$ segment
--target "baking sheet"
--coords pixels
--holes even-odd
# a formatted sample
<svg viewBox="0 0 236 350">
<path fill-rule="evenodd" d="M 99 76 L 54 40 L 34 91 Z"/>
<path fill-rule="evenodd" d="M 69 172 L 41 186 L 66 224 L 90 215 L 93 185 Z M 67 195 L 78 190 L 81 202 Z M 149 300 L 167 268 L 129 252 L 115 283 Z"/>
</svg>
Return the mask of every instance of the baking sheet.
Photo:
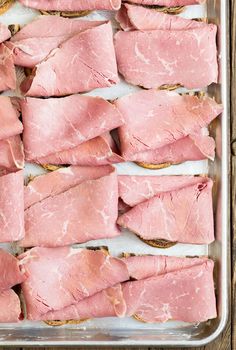
<svg viewBox="0 0 236 350">
<path fill-rule="evenodd" d="M 141 344 L 144 337 L 142 332 L 148 330 L 149 333 L 143 333 L 150 339 L 145 343 L 152 344 L 156 344 L 153 335 L 160 335 L 160 339 L 158 344 L 171 344 L 172 338 L 177 342 L 184 342 L 189 345 L 189 341 L 201 334 L 206 326 L 205 324 L 195 325 L 179 322 L 172 321 L 162 324 L 149 324 L 141 323 L 131 318 L 120 319 L 116 318 L 105 318 L 103 319 L 91 320 L 79 325 L 66 325 L 56 330 L 42 322 L 34 322 L 24 321 L 18 324 L 0 324 L 0 338 L 3 333 L 1 329 L 14 329 L 14 332 L 7 333 L 7 339 L 13 337 L 18 344 L 25 341 L 39 341 L 43 344 L 49 342 L 63 345 L 70 340 L 73 341 L 76 336 L 76 330 L 82 330 L 79 336 L 84 345 L 89 344 L 89 340 L 93 339 L 99 343 L 109 344 L 109 341 L 116 342 L 116 339 L 120 345 L 127 341 L 126 345 L 134 343 Z M 206 245 L 202 245 L 178 244 L 170 248 L 164 250 L 150 247 L 141 241 L 133 234 L 124 230 L 122 236 L 112 239 L 106 239 L 89 242 L 79 246 L 93 246 L 104 245 L 108 246 L 112 255 L 119 256 L 123 251 L 141 254 L 160 254 L 182 256 L 208 255 L 210 248 Z M 144 169 L 132 163 L 125 163 L 116 165 L 119 174 L 138 175 L 196 175 L 209 173 L 209 161 L 205 161 L 187 162 L 183 164 L 173 166 L 160 170 L 150 170 Z M 0 17 L 0 22 L 7 24 L 17 23 L 21 25 L 29 23 L 38 15 L 37 11 L 23 8 L 18 2 L 6 13 Z M 100 96 L 107 99 L 114 99 L 138 90 L 140 88 L 129 85 L 122 80 L 119 84 L 110 88 L 98 89 L 88 93 L 88 95 L 95 96 Z M 208 15 L 206 5 L 187 6 L 186 9 L 180 16 L 188 18 L 204 18 Z M 83 19 L 96 20 L 111 19 L 114 25 L 116 31 L 117 25 L 113 18 L 115 13 L 102 11 L 96 11 Z M 25 176 L 41 174 L 45 172 L 41 167 L 28 164 L 25 169 Z M 218 260 L 219 255 L 215 254 L 215 249 L 210 249 L 210 256 Z M 9 245 L 4 244 L 5 248 L 16 251 L 16 244 Z M 107 335 L 107 341 L 105 342 L 102 336 L 97 339 L 95 334 Z M 183 92 L 188 90 L 182 89 L 178 89 L 177 91 Z M 6 338 L 2 338 L 3 344 L 6 344 Z M 18 74 L 22 77 L 22 72 L 18 72 Z M 19 96 L 19 90 L 15 92 Z M 24 330 L 28 332 L 28 338 Z M 136 334 L 135 338 L 130 338 Z M 70 339 L 66 338 L 70 335 Z"/>
</svg>

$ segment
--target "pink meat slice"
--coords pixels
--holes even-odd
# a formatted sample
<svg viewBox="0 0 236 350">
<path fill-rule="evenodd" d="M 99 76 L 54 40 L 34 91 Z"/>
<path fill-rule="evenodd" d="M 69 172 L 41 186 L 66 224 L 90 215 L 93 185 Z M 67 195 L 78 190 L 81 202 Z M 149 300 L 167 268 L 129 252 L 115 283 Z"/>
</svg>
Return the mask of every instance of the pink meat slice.
<svg viewBox="0 0 236 350">
<path fill-rule="evenodd" d="M 213 272 L 214 262 L 209 260 L 203 264 L 195 266 L 190 268 L 168 273 L 163 275 L 143 280 L 125 283 L 123 287 L 123 294 L 127 307 L 127 315 L 134 315 L 146 322 L 150 323 L 159 322 L 165 322 L 169 320 L 177 320 L 192 323 L 203 322 L 217 317 L 215 293 L 214 289 Z"/>
<path fill-rule="evenodd" d="M 0 249 L 0 273 L 1 277 L 0 284 L 0 290 L 1 292 L 5 290 L 9 289 L 14 286 L 23 282 L 26 278 L 25 274 L 21 270 L 19 266 L 19 262 L 17 258 L 2 249 Z"/>
<path fill-rule="evenodd" d="M 159 255 L 156 256 L 152 255 L 142 255 L 140 256 L 131 256 L 127 258 L 122 259 L 126 264 L 130 275 L 133 279 L 140 280 L 155 276 L 162 275 L 171 272 L 180 270 L 194 266 L 202 264 L 209 259 L 205 257 L 195 258 L 185 258 L 169 256 Z"/>
<path fill-rule="evenodd" d="M 147 293 L 145 289 L 145 294 L 142 298 L 142 287 L 149 284 L 152 292 L 148 300 L 151 309 L 153 308 L 152 317 L 160 317 L 154 308 L 158 297 L 163 301 L 163 292 L 165 288 L 159 293 L 160 287 L 155 292 L 154 287 L 159 281 L 163 288 L 163 280 L 168 280 L 167 287 L 169 296 L 170 280 L 172 276 L 175 281 L 177 276 L 177 293 L 181 289 L 185 282 L 191 283 L 191 279 L 195 277 L 196 273 L 196 267 L 199 266 L 198 270 L 205 272 L 205 265 L 209 263 L 209 268 L 204 278 L 204 282 L 208 282 L 207 285 L 210 289 L 209 296 L 213 294 L 213 298 L 207 311 L 212 310 L 206 317 L 206 319 L 215 317 L 215 300 L 212 273 L 214 263 L 206 258 L 192 259 L 169 257 L 145 257 L 135 257 L 133 261 L 129 260 L 128 266 L 130 270 L 129 272 L 134 273 L 135 269 L 133 267 L 135 261 L 136 271 L 138 262 L 143 263 L 147 273 L 138 273 L 136 277 L 152 276 L 152 278 L 146 279 L 142 279 L 138 282 L 125 282 L 109 288 L 98 293 L 75 304 L 53 312 L 48 312 L 43 319 L 52 320 L 82 320 L 91 318 L 108 317 L 112 317 L 116 316 L 120 317 L 131 316 L 141 311 L 146 301 Z M 146 322 L 162 322 L 165 320 L 154 320 L 149 318 L 145 318 Z M 184 302 L 176 304 L 180 310 L 185 307 Z M 160 259 L 159 263 L 152 265 L 152 258 L 157 262 Z M 199 296 L 201 301 L 204 297 L 205 291 Z M 162 266 L 163 260 L 166 260 L 167 266 Z M 187 285 L 185 286 L 186 294 L 189 292 Z M 133 301 L 131 295 L 133 290 L 135 291 L 133 295 Z M 198 322 L 193 320 L 189 322 Z M 149 260 L 150 266 L 147 264 Z M 193 282 L 195 286 L 198 284 Z M 203 320 L 199 317 L 199 321 Z M 159 275 L 160 279 L 157 279 Z M 180 277 L 180 272 L 182 272 Z"/>
<path fill-rule="evenodd" d="M 22 92 L 29 96 L 62 96 L 74 93 L 85 92 L 96 88 L 109 87 L 119 82 L 115 52 L 113 42 L 113 35 L 111 23 L 110 22 L 84 31 L 75 35 L 64 42 L 49 54 L 42 62 L 37 65 L 35 70 L 32 75 L 26 78 L 21 85 Z M 78 78 L 74 79 L 75 75 Z"/>
<path fill-rule="evenodd" d="M 14 90 L 16 87 L 16 76 L 14 63 L 12 51 L 3 43 L 1 44 L 0 45 L 0 91 L 10 90 Z"/>
<path fill-rule="evenodd" d="M 139 204 L 118 218 L 117 222 L 121 227 L 126 228 L 135 233 L 142 238 L 148 240 L 163 239 L 174 242 L 197 244 L 209 244 L 214 241 L 214 230 L 212 200 L 212 190 L 213 182 L 209 178 L 208 181 L 201 182 L 178 190 L 157 195 L 146 201 Z"/>
<path fill-rule="evenodd" d="M 177 141 L 187 136 L 198 132 L 201 128 L 205 127 L 222 112 L 222 106 L 218 104 L 212 99 L 208 97 L 200 98 L 196 96 L 183 95 L 182 96 L 175 92 L 164 91 L 160 90 L 143 90 L 136 93 L 118 99 L 115 103 L 125 120 L 125 124 L 119 128 L 119 134 L 121 145 L 121 150 L 122 156 L 128 159 L 137 153 L 162 147 Z"/>
<path fill-rule="evenodd" d="M 23 145 L 21 141 L 21 139 L 19 135 L 18 135 L 2 140 L 0 140 L 0 176 L 9 172 L 14 172 L 20 169 L 23 169 L 24 165 L 24 158 Z"/>
<path fill-rule="evenodd" d="M 40 164 L 55 164 L 60 165 L 67 164 L 85 166 L 99 166 L 118 163 L 124 162 L 124 159 L 118 154 L 118 150 L 109 132 L 104 134 L 83 143 L 73 148 L 63 151 L 55 153 L 45 157 L 40 158 L 34 161 Z"/>
<path fill-rule="evenodd" d="M 215 157 L 215 142 L 213 138 L 206 135 L 190 135 L 180 139 L 179 140 L 165 146 L 159 148 L 153 149 L 135 154 L 128 159 L 137 162 L 142 162 L 152 164 L 159 164 L 168 163 L 175 164 L 182 163 L 186 161 L 194 161 L 207 159 L 207 158 L 213 161 Z"/>
<path fill-rule="evenodd" d="M 46 11 L 50 10 L 61 11 L 74 11 L 95 10 L 118 10 L 121 5 L 121 0 L 102 0 L 104 1 L 96 0 L 84 0 L 80 1 L 68 0 L 19 0 L 23 5 L 29 7 L 41 10 L 46 10 Z"/>
<path fill-rule="evenodd" d="M 207 86 L 214 82 L 218 82 L 218 69 L 217 56 L 216 37 L 217 27 L 213 24 L 208 24 L 210 25 L 188 30 L 164 30 L 142 31 L 133 31 L 129 32 L 119 31 L 115 36 L 115 46 L 118 69 L 127 82 L 147 88 L 157 88 L 163 85 L 168 84 L 172 85 L 179 84 L 189 89 L 200 88 Z M 185 74 L 181 74 L 184 70 Z"/>
<path fill-rule="evenodd" d="M 116 225 L 118 210 L 118 186 L 117 175 L 114 169 L 111 173 L 95 180 L 88 180 L 64 192 L 45 199 L 41 202 L 35 204 L 25 211 L 25 238 L 19 243 L 23 247 L 31 247 L 35 246 L 54 247 L 86 242 L 92 240 L 104 238 L 111 238 L 120 235 L 120 232 Z M 50 226 L 50 232 L 47 230 Z"/>
<path fill-rule="evenodd" d="M 123 118 L 116 106 L 105 100 L 99 97 L 95 97 L 80 95 L 73 95 L 62 98 L 52 98 L 48 99 L 26 98 L 20 101 L 21 106 L 24 129 L 23 139 L 25 151 L 26 159 L 30 161 L 63 151 L 71 149 L 83 143 L 117 127 L 123 124 Z"/>
<path fill-rule="evenodd" d="M 129 0 L 130 3 L 133 3 L 141 5 L 148 5 L 165 6 L 172 7 L 179 6 L 192 5 L 197 4 L 201 4 L 205 2 L 205 0 Z"/>
<path fill-rule="evenodd" d="M 141 6 L 137 6 L 126 4 L 124 4 L 121 8 L 116 15 L 116 19 L 119 23 L 122 29 L 126 31 L 138 29 L 136 30 L 187 30 L 197 28 L 203 28 L 207 26 L 206 23 L 183 18 L 176 16 L 171 15 L 156 11 L 155 9 L 147 8 Z"/>
<path fill-rule="evenodd" d="M 71 166 L 66 168 L 61 168 L 55 171 L 39 176 L 35 177 L 24 189 L 24 194 L 25 210 L 38 202 L 39 202 L 49 197 L 52 197 L 59 194 L 64 192 L 82 183 L 87 180 L 93 180 L 98 179 L 109 174 L 113 171 L 113 167 L 110 166 L 92 167 Z"/>
<path fill-rule="evenodd" d="M 1 43 L 7 40 L 11 37 L 11 33 L 7 26 L 2 23 L 0 23 L 0 43 Z"/>
<path fill-rule="evenodd" d="M 194 185 L 200 182 L 204 183 L 208 181 L 208 177 L 190 176 L 153 176 L 122 175 L 118 176 L 119 196 L 123 201 L 123 202 L 132 207 L 153 197 L 159 194 L 178 190 L 188 186 Z"/>
<path fill-rule="evenodd" d="M 21 170 L 15 173 L 10 173 L 6 175 L 0 177 L 0 194 L 1 192 L 0 201 L 0 242 L 11 242 L 21 240 L 24 236 L 24 186 L 23 171 Z"/>
<path fill-rule="evenodd" d="M 57 16 L 40 16 L 24 27 L 12 37 L 11 41 L 7 43 L 8 47 L 13 50 L 14 61 L 15 65 L 32 68 L 48 56 L 49 53 L 60 45 L 66 40 L 78 33 L 105 23 L 100 21 L 90 21 L 64 18 Z"/>
<path fill-rule="evenodd" d="M 43 320 L 84 320 L 92 318 L 111 317 L 117 316 L 120 317 L 124 317 L 126 313 L 126 303 L 123 296 L 122 285 L 118 283 L 116 286 L 108 288 L 75 304 L 56 311 L 50 311 L 41 318 Z"/>
<path fill-rule="evenodd" d="M 17 295 L 13 290 L 10 289 L 5 291 L 0 294 L 0 323 L 14 323 L 19 322 L 22 316 L 21 313 L 21 309 L 19 297 Z"/>
<path fill-rule="evenodd" d="M 10 97 L 4 96 L 0 96 L 0 126 L 1 124 L 0 133 L 0 140 L 2 140 L 21 133 L 23 129 L 22 123 L 20 122 L 18 114 L 11 101 Z"/>
<path fill-rule="evenodd" d="M 65 247 L 56 249 L 42 248 L 34 248 L 19 257 L 22 268 L 26 271 L 28 278 L 22 285 L 23 293 L 27 309 L 27 319 L 36 320 L 41 318 L 50 311 L 55 311 L 74 304 L 118 283 L 128 280 L 129 276 L 127 268 L 124 262 L 119 259 L 112 257 L 99 250 L 95 251 L 76 248 Z"/>
</svg>

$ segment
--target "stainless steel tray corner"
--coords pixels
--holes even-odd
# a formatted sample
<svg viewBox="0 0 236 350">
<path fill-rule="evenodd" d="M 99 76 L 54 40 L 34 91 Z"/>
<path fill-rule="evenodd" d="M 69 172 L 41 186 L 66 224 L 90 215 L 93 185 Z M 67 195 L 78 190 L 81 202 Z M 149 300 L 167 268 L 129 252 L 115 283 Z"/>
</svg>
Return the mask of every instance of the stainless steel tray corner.
<svg viewBox="0 0 236 350">
<path fill-rule="evenodd" d="M 229 47 L 228 36 L 228 27 L 229 9 L 227 0 L 207 0 L 207 11 L 210 21 L 216 23 L 219 29 L 218 36 L 220 75 L 220 84 L 214 84 L 208 89 L 208 93 L 224 105 L 224 111 L 221 118 L 211 124 L 210 132 L 216 137 L 217 151 L 217 157 L 214 163 L 209 164 L 209 174 L 215 180 L 214 193 L 216 241 L 208 248 L 208 253 L 216 262 L 215 276 L 218 311 L 218 318 L 195 326 L 169 323 L 158 325 L 148 325 L 136 322 L 126 323 L 125 319 L 103 321 L 99 320 L 90 327 L 85 323 L 79 326 L 68 326 L 56 328 L 49 327 L 42 323 L 25 322 L 17 325 L 0 325 L 0 345 L 5 346 L 93 346 L 164 346 L 203 346 L 209 343 L 219 336 L 227 323 L 228 313 L 229 287 L 229 246 L 230 242 L 229 217 L 229 153 L 229 117 L 228 52 Z"/>
</svg>

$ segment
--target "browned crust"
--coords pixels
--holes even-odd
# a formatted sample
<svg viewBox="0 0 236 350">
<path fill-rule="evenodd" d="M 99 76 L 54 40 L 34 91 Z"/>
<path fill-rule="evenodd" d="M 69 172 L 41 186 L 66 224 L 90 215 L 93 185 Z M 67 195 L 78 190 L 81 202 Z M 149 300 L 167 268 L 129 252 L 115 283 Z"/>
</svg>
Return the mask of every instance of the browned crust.
<svg viewBox="0 0 236 350">
<path fill-rule="evenodd" d="M 41 166 L 46 170 L 51 172 L 54 171 L 59 170 L 57 169 L 63 168 L 63 166 L 59 166 L 50 164 L 42 164 Z"/>
<path fill-rule="evenodd" d="M 136 314 L 135 313 L 132 317 L 136 320 L 143 323 L 148 323 L 141 318 L 141 317 Z"/>
<path fill-rule="evenodd" d="M 8 29 L 10 30 L 12 36 L 13 36 L 18 32 L 19 32 L 21 28 L 19 24 L 10 24 L 12 25 L 8 25 Z"/>
<path fill-rule="evenodd" d="M 57 327 L 69 324 L 72 325 L 77 325 L 82 323 L 88 321 L 88 319 L 85 319 L 81 320 L 75 320 L 61 321 L 57 320 L 59 321 L 47 321 L 47 320 L 43 322 L 50 326 Z"/>
<path fill-rule="evenodd" d="M 0 0 L 0 15 L 1 15 L 7 11 L 8 11 L 8 9 L 12 6 L 15 1 L 16 0 Z"/>
<path fill-rule="evenodd" d="M 123 258 L 127 258 L 137 256 L 137 254 L 133 253 L 122 252 L 121 257 Z"/>
<path fill-rule="evenodd" d="M 155 164 L 148 163 L 142 162 L 136 162 L 137 165 L 144 168 L 154 170 L 162 169 L 172 166 L 170 165 L 174 165 L 173 163 L 169 163 Z"/>
<path fill-rule="evenodd" d="M 26 184 L 27 185 L 37 177 L 37 175 L 33 175 L 31 174 L 27 177 Z"/>
<path fill-rule="evenodd" d="M 143 239 L 142 237 L 138 236 L 139 239 L 142 240 L 142 241 L 150 246 L 154 247 L 155 248 L 159 248 L 164 249 L 169 248 L 177 244 L 179 242 L 173 242 L 166 240 L 162 239 L 150 240 Z"/>
<path fill-rule="evenodd" d="M 33 70 L 31 68 L 25 67 L 24 70 L 24 72 L 26 76 L 27 77 L 31 75 Z"/>
<path fill-rule="evenodd" d="M 92 11 L 60 11 L 46 11 L 40 10 L 41 14 L 46 15 L 53 15 L 60 16 L 65 18 L 69 18 L 80 17 L 86 16 L 92 12 Z"/>
<path fill-rule="evenodd" d="M 174 85 L 169 84 L 165 84 L 161 86 L 160 85 L 159 90 L 165 90 L 172 91 L 177 89 L 181 87 L 183 87 L 179 84 L 172 84 Z"/>
<path fill-rule="evenodd" d="M 94 247 L 86 247 L 86 249 L 96 251 L 100 250 L 101 251 L 106 255 L 110 255 L 108 246 L 96 246 Z"/>
<path fill-rule="evenodd" d="M 156 10 L 156 11 L 174 15 L 179 14 L 183 12 L 185 8 L 184 6 L 168 7 L 162 6 L 152 5 L 148 5 L 144 7 L 149 8 Z"/>
</svg>

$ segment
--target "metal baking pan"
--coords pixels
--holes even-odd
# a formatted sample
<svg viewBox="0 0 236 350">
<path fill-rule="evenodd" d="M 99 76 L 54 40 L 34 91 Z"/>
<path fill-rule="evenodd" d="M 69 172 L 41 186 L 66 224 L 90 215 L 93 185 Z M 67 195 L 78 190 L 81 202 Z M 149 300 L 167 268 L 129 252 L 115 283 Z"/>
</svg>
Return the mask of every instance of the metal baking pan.
<svg viewBox="0 0 236 350">
<path fill-rule="evenodd" d="M 99 346 L 130 346 L 134 345 L 165 346 L 203 346 L 212 341 L 222 332 L 227 321 L 228 309 L 228 283 L 229 267 L 228 263 L 229 227 L 228 177 L 229 165 L 229 142 L 228 138 L 229 130 L 227 70 L 227 21 L 228 15 L 227 0 L 208 0 L 206 5 L 190 6 L 184 15 L 191 18 L 195 18 L 207 16 L 209 21 L 218 24 L 218 39 L 220 74 L 220 84 L 215 84 L 208 88 L 209 95 L 215 97 L 217 101 L 223 103 L 224 109 L 222 117 L 212 123 L 210 127 L 210 133 L 215 136 L 217 147 L 217 156 L 214 163 L 205 161 L 195 162 L 188 162 L 184 164 L 157 171 L 146 170 L 130 163 L 117 165 L 119 174 L 153 175 L 208 174 L 215 180 L 214 190 L 215 224 L 216 241 L 209 246 L 184 245 L 180 244 L 165 250 L 158 249 L 147 246 L 136 237 L 125 231 L 122 236 L 111 240 L 102 240 L 93 242 L 92 245 L 108 245 L 112 254 L 118 255 L 124 251 L 147 254 L 163 254 L 181 256 L 208 255 L 216 261 L 215 280 L 217 300 L 218 318 L 207 322 L 195 325 L 191 325 L 181 322 L 168 322 L 164 324 L 144 324 L 130 318 L 124 319 L 116 319 L 112 318 L 92 320 L 76 325 L 70 325 L 59 327 L 51 327 L 42 322 L 32 322 L 24 321 L 18 324 L 0 324 L 0 346 L 25 346 L 30 345 L 53 346 Z M 0 17 L 0 21 L 6 24 L 18 23 L 25 24 L 29 22 L 35 17 L 36 13 L 30 10 L 25 10 L 17 3 L 12 9 Z M 99 95 L 110 100 L 130 92 L 135 88 L 122 82 L 119 86 L 113 88 L 93 91 L 91 95 Z M 90 19 L 100 19 L 109 18 L 112 14 L 100 12 L 90 14 Z M 26 166 L 26 175 L 30 173 L 36 174 L 39 170 L 31 166 Z M 8 244 L 7 249 L 13 249 Z"/>
</svg>

